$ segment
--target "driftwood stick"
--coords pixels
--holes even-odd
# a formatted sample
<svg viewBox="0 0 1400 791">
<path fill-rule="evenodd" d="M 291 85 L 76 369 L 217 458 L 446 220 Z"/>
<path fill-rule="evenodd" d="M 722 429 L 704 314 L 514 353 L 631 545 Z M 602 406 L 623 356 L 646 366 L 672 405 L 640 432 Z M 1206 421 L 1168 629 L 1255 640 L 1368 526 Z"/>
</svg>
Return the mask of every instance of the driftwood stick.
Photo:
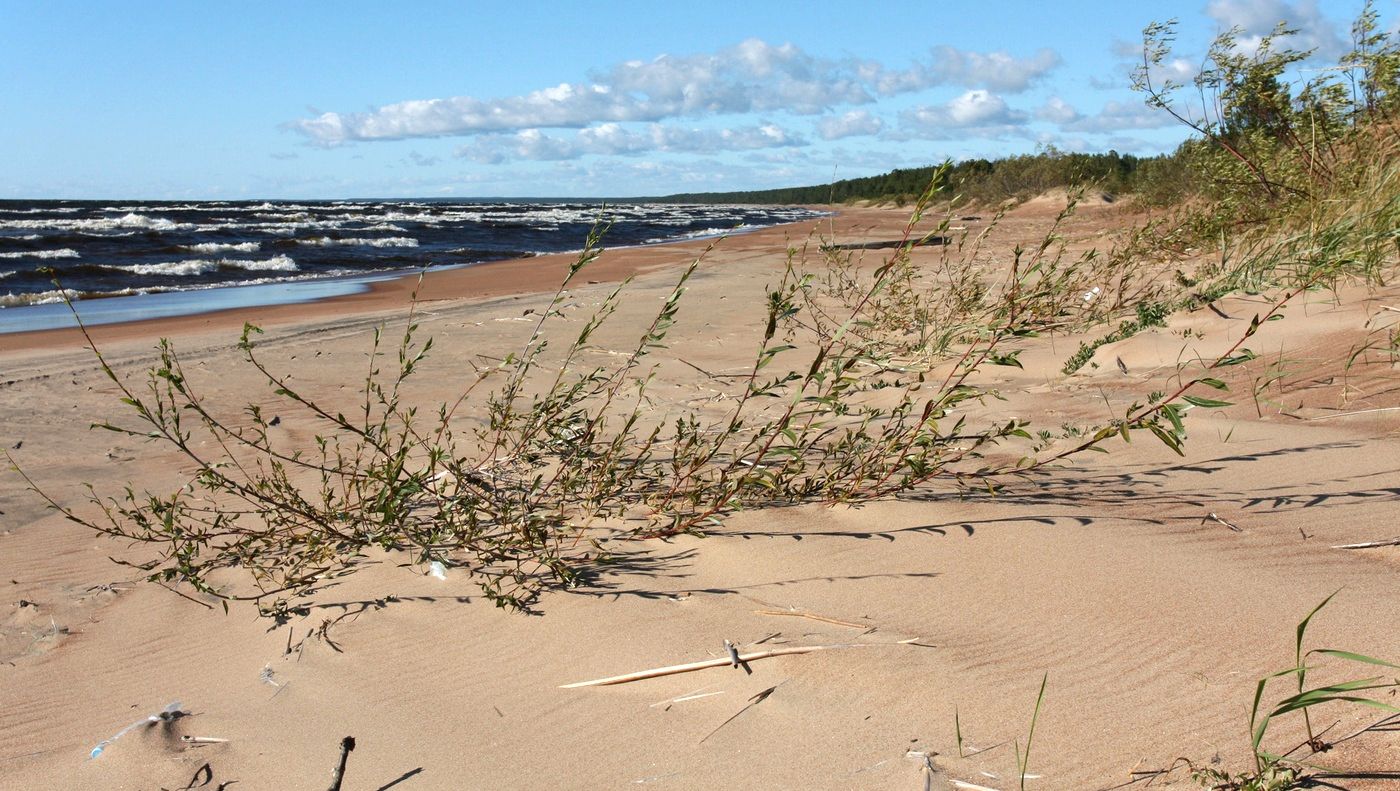
<svg viewBox="0 0 1400 791">
<path fill-rule="evenodd" d="M 341 787 L 349 753 L 354 750 L 356 745 L 354 737 L 349 736 L 342 738 L 340 756 L 338 764 L 333 774 L 332 781 L 328 791 L 341 791 Z"/>
<path fill-rule="evenodd" d="M 619 684 L 640 680 L 731 665 L 731 658 L 727 657 L 656 668 L 605 678 L 563 685 L 559 688 L 566 689 Z M 845 645 L 819 645 L 790 647 L 741 654 L 737 657 L 740 663 L 744 663 L 777 656 L 800 654 L 823 650 L 827 650 L 850 647 Z"/>
<path fill-rule="evenodd" d="M 563 685 L 558 688 L 567 689 L 618 684 L 640 680 L 731 665 L 731 660 L 728 656 L 714 659 L 650 669 L 617 676 Z M 801 654 L 826 650 L 868 647 L 882 647 L 908 645 L 931 647 L 919 642 L 919 638 L 909 638 L 889 643 L 851 643 L 824 645 L 798 646 L 739 654 L 738 661 L 742 665 L 755 660 L 779 656 Z"/>
<path fill-rule="evenodd" d="M 1331 546 L 1334 549 L 1343 549 L 1347 550 L 1356 549 L 1363 549 L 1390 546 L 1400 546 L 1400 537 L 1393 538 L 1384 540 Z"/>
</svg>

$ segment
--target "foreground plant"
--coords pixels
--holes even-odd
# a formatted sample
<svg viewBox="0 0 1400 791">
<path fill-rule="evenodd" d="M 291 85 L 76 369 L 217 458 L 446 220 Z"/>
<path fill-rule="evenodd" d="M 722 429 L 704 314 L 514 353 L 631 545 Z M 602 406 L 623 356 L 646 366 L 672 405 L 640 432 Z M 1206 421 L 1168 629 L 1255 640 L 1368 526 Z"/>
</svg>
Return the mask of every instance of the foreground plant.
<svg viewBox="0 0 1400 791">
<path fill-rule="evenodd" d="M 98 363 L 129 409 L 131 423 L 101 423 L 95 427 L 166 445 L 195 469 L 185 484 L 166 494 L 128 489 L 116 497 L 91 492 L 96 512 L 81 512 L 38 491 L 69 520 L 151 550 L 147 558 L 125 561 L 154 582 L 228 602 L 254 600 L 265 614 L 284 616 L 321 583 L 356 568 L 372 551 L 407 552 L 414 563 L 463 567 L 498 606 L 524 607 L 545 583 L 571 585 L 619 539 L 700 531 L 742 508 L 778 503 L 855 501 L 892 494 L 935 478 L 986 473 L 976 463 L 981 449 L 1008 438 L 1030 438 L 1016 419 L 973 427 L 958 413 L 988 394 L 968 381 L 983 365 L 1016 363 L 1000 346 L 1032 332 L 1016 278 L 998 300 L 979 302 L 955 366 L 940 380 L 906 390 L 894 406 L 873 406 L 867 395 L 892 385 L 892 343 L 859 330 L 909 257 L 915 228 L 941 184 L 935 181 L 917 206 L 900 249 L 853 298 L 845 314 L 809 333 L 795 321 L 811 283 L 792 265 L 767 296 L 762 335 L 746 375 L 725 380 L 726 410 L 658 409 L 647 392 L 655 374 L 651 356 L 665 348 L 698 259 L 683 271 L 660 308 L 629 349 L 596 366 L 582 363 L 599 329 L 616 312 L 625 282 L 609 294 L 559 353 L 551 349 L 548 328 L 564 317 L 568 285 L 598 254 L 602 228 L 594 231 L 520 350 L 481 368 L 452 400 L 428 405 L 406 402 L 404 389 L 432 350 L 411 312 L 396 349 L 386 352 L 376 331 L 366 373 L 354 403 L 323 403 L 263 361 L 255 340 L 262 330 L 248 325 L 237 346 L 244 362 L 257 374 L 276 410 L 252 401 L 237 415 L 217 413 L 168 340 L 159 344 L 159 361 L 140 384 L 129 383 L 93 345 Z M 311 447 L 289 447 L 273 427 L 297 413 L 316 428 Z"/>
<path fill-rule="evenodd" d="M 93 346 L 102 371 L 118 389 L 133 421 L 96 426 L 171 447 L 195 470 L 183 486 L 165 494 L 127 489 L 116 498 L 91 492 L 96 511 L 81 512 L 34 489 L 72 521 L 150 550 L 145 558 L 127 561 L 152 581 L 223 601 L 255 600 L 263 613 L 283 617 L 326 580 L 354 570 L 373 552 L 405 552 L 415 564 L 461 567 L 498 606 L 525 607 L 545 584 L 573 585 L 623 540 L 704 531 L 738 510 L 776 504 L 857 502 L 894 495 L 931 482 L 986 487 L 1145 429 L 1180 453 L 1187 410 L 1228 405 L 1187 391 L 1226 386 L 1211 375 L 1185 376 L 1173 395 L 1132 406 L 1121 420 L 1076 431 L 1066 448 L 1033 439 L 1024 420 L 998 416 L 978 375 L 989 366 L 1018 366 L 1022 343 L 1043 331 L 1082 323 L 1098 307 L 1085 308 L 1079 295 L 1087 277 L 1119 279 L 1113 304 L 1156 293 L 1134 284 L 1131 256 L 1086 254 L 1067 260 L 1061 227 L 1075 208 L 1072 200 L 1037 246 L 1014 250 L 1008 272 L 982 271 L 976 261 L 982 238 L 943 246 L 932 269 L 913 263 L 913 252 L 952 231 L 950 213 L 925 232 L 918 229 L 942 189 L 946 166 L 917 203 L 895 252 L 870 271 L 852 264 L 837 245 L 825 246 L 822 269 L 814 272 L 797 249 L 764 303 L 761 336 L 745 374 L 710 378 L 720 406 L 664 407 L 648 392 L 700 257 L 682 271 L 660 307 L 629 347 L 606 349 L 608 364 L 586 364 L 597 333 L 617 310 L 626 282 L 611 291 L 558 351 L 551 347 L 554 326 L 567 318 L 568 286 L 600 253 L 601 228 L 592 233 L 519 351 L 483 365 L 450 400 L 419 405 L 403 395 L 432 349 L 411 312 L 396 348 L 387 353 L 376 331 L 366 374 L 353 404 L 320 401 L 264 362 L 256 344 L 259 328 L 246 327 L 237 348 L 283 419 L 299 413 L 317 432 L 310 447 L 288 447 L 269 408 L 254 400 L 239 415 L 218 414 L 187 372 L 173 344 L 160 342 L 158 363 L 139 385 L 128 383 Z M 1321 259 L 1242 259 L 1262 277 L 1296 284 L 1207 370 L 1248 362 L 1253 357 L 1243 345 L 1294 296 L 1345 273 L 1325 249 Z"/>
<path fill-rule="evenodd" d="M 1311 716 L 1313 709 L 1330 703 L 1346 703 L 1393 713 L 1400 712 L 1400 708 L 1368 696 L 1379 690 L 1393 690 L 1400 686 L 1400 679 L 1372 676 L 1308 689 L 1305 684 L 1309 672 L 1318 668 L 1307 664 L 1315 658 L 1335 658 L 1351 664 L 1400 669 L 1400 665 L 1353 652 L 1323 648 L 1303 650 L 1305 635 L 1310 622 L 1337 594 L 1333 593 L 1316 606 L 1296 627 L 1294 666 L 1267 676 L 1257 682 L 1249 722 L 1254 771 L 1232 775 L 1226 771 L 1208 767 L 1196 769 L 1193 774 L 1197 782 L 1215 791 L 1281 791 L 1302 787 L 1311 770 L 1314 780 L 1345 776 L 1320 770 L 1307 763 L 1308 757 L 1329 751 L 1332 745 L 1322 740 L 1321 735 L 1314 731 Z M 1308 739 L 1286 752 L 1276 753 L 1263 746 L 1270 727 L 1277 718 L 1300 711 L 1302 715 Z M 1295 681 L 1297 692 L 1282 699 L 1271 707 L 1263 705 L 1265 691 L 1271 681 L 1290 678 Z"/>
</svg>

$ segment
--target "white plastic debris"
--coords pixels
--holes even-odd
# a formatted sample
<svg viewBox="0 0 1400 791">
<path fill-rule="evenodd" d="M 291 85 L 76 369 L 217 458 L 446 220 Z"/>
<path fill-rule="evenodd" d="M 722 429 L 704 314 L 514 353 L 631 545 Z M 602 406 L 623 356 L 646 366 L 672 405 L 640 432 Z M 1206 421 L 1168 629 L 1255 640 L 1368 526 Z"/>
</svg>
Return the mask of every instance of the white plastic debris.
<svg viewBox="0 0 1400 791">
<path fill-rule="evenodd" d="M 446 566 L 440 561 L 435 560 L 430 563 L 428 575 L 440 580 L 446 580 Z"/>
<path fill-rule="evenodd" d="M 132 723 L 113 736 L 101 742 L 90 751 L 89 760 L 94 759 L 100 756 L 108 746 L 130 731 L 140 726 L 173 719 L 180 714 L 182 705 L 180 701 L 175 701 L 166 706 L 162 711 Z"/>
</svg>

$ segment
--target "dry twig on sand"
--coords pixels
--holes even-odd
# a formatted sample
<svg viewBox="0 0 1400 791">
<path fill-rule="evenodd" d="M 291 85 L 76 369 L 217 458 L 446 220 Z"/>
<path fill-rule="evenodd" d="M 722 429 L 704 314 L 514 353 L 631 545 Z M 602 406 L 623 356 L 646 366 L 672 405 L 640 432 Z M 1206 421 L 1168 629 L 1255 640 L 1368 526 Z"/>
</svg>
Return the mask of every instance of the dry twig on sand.
<svg viewBox="0 0 1400 791">
<path fill-rule="evenodd" d="M 1400 537 L 1396 537 L 1390 539 L 1332 546 L 1331 548 L 1348 550 L 1374 548 L 1390 546 L 1400 546 Z"/>
<path fill-rule="evenodd" d="M 1207 521 L 1214 521 L 1225 526 L 1235 532 L 1244 532 L 1241 528 L 1219 516 L 1214 512 L 1209 512 L 1206 516 L 1202 518 L 1201 523 L 1203 524 Z"/>
<path fill-rule="evenodd" d="M 349 736 L 342 738 L 341 745 L 341 749 L 339 761 L 333 773 L 332 781 L 328 791 L 341 791 L 344 774 L 347 764 L 349 753 L 354 750 L 356 745 L 354 737 Z"/>
<path fill-rule="evenodd" d="M 565 689 L 620 684 L 634 681 L 731 665 L 731 657 L 727 657 L 656 668 L 594 680 L 561 685 L 560 689 Z M 850 647 L 843 645 L 829 646 L 800 646 L 767 650 L 738 655 L 738 661 L 744 663 L 776 656 L 802 654 L 816 651 Z"/>
<path fill-rule="evenodd" d="M 656 668 L 610 677 L 562 685 L 558 688 L 565 689 L 611 685 L 700 670 L 731 665 L 731 657 L 725 657 Z M 803 654 L 817 651 L 864 647 L 872 647 L 906 645 L 923 645 L 917 642 L 919 638 L 912 638 L 889 643 L 856 643 L 786 647 L 737 655 L 740 664 L 777 656 Z"/>
<path fill-rule="evenodd" d="M 752 707 L 765 700 L 784 682 L 780 682 L 780 684 L 764 689 L 750 698 L 747 704 L 701 739 L 699 743 L 703 743 L 709 738 Z"/>
</svg>

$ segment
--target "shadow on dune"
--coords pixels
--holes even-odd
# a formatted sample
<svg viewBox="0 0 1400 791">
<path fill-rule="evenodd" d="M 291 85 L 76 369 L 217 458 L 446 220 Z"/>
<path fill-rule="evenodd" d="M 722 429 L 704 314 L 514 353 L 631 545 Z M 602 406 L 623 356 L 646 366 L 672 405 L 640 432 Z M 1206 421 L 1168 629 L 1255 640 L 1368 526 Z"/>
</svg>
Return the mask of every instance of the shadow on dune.
<svg viewBox="0 0 1400 791">
<path fill-rule="evenodd" d="M 724 586 L 663 588 L 651 586 L 635 586 L 631 580 L 639 576 L 651 580 L 666 578 L 679 580 L 689 576 L 684 569 L 696 555 L 696 550 L 688 550 L 667 555 L 661 555 L 641 549 L 626 553 L 626 557 L 612 560 L 582 575 L 580 583 L 566 592 L 592 597 L 617 599 L 626 596 L 653 599 L 677 598 L 692 594 L 737 594 L 750 591 L 814 582 L 840 583 L 883 578 L 929 578 L 939 576 L 938 572 L 903 572 L 782 578 Z"/>
<path fill-rule="evenodd" d="M 1232 455 L 1168 465 L 1136 465 L 1105 473 L 1093 473 L 1074 468 L 1044 471 L 1010 483 L 993 495 L 978 490 L 963 493 L 963 502 L 1038 507 L 1053 506 L 1092 508 L 1136 506 L 1149 509 L 1148 513 L 1114 513 L 1114 517 L 1163 525 L 1167 518 L 1151 515 L 1150 509 L 1166 506 L 1189 506 L 1203 508 L 1266 509 L 1276 511 L 1352 504 L 1363 501 L 1400 502 L 1400 486 L 1357 486 L 1362 480 L 1382 475 L 1394 477 L 1395 472 L 1369 473 L 1247 488 L 1232 488 L 1225 483 L 1237 479 L 1252 465 L 1280 457 L 1324 451 L 1357 450 L 1365 445 L 1358 442 L 1339 442 Z M 900 496 L 902 500 L 919 501 L 947 500 L 947 493 L 918 491 Z M 1319 461 L 1313 470 L 1326 470 L 1326 461 Z"/>
</svg>

